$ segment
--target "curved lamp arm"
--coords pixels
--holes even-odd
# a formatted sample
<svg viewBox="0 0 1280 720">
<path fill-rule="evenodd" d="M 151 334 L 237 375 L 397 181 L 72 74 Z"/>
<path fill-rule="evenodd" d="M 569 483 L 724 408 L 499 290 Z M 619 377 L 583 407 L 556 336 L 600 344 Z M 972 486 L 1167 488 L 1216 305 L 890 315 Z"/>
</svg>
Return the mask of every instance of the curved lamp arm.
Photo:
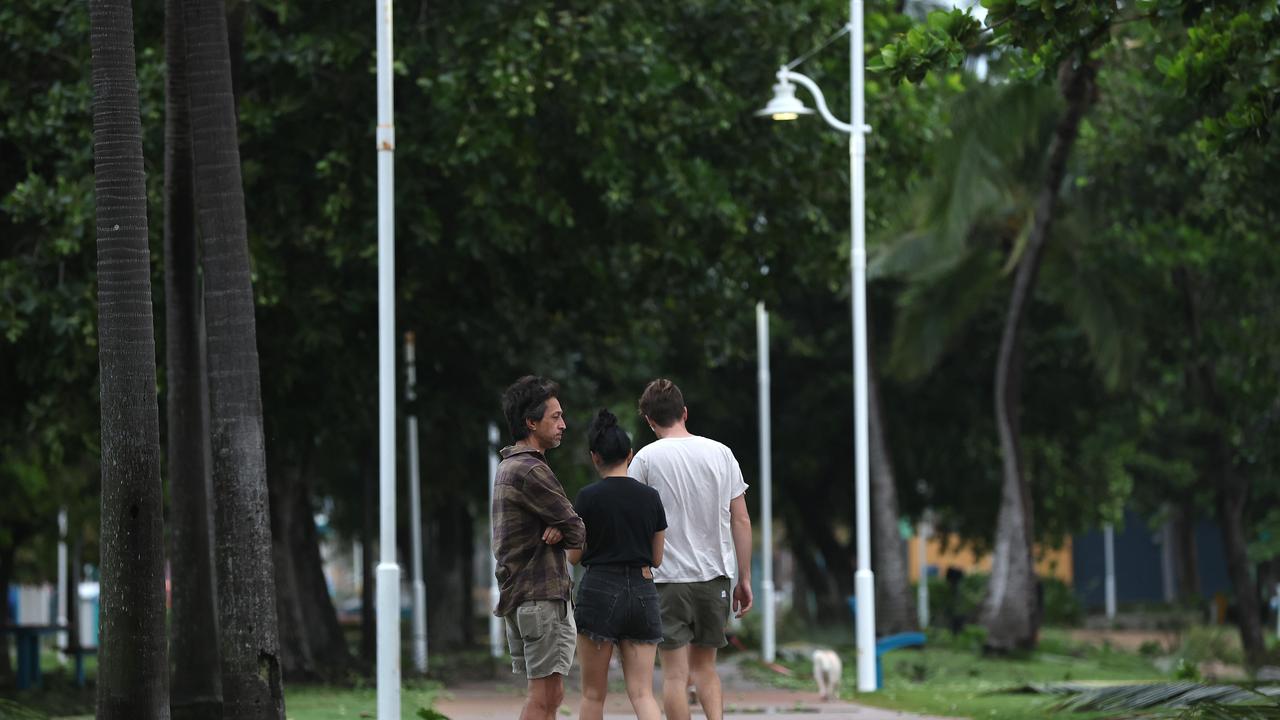
<svg viewBox="0 0 1280 720">
<path fill-rule="evenodd" d="M 779 82 L 792 81 L 808 89 L 813 96 L 820 115 L 828 124 L 839 131 L 852 134 L 853 126 L 838 119 L 830 112 L 822 92 L 816 83 L 805 75 L 783 68 L 778 71 L 777 76 Z"/>
</svg>

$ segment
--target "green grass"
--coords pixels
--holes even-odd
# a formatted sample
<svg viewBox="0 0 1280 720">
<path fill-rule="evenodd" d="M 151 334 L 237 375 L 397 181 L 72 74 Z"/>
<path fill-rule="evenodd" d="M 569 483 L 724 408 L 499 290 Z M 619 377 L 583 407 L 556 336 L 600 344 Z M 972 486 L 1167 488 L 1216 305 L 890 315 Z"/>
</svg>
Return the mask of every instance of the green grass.
<svg viewBox="0 0 1280 720">
<path fill-rule="evenodd" d="M 1052 707 L 1060 698 L 1034 694 L 1013 694 L 997 692 L 1032 683 L 1093 681 L 1106 682 L 1137 682 L 1167 680 L 1143 657 L 1102 648 L 1071 646 L 1063 632 L 1045 631 L 1038 651 L 1023 657 L 985 657 L 979 652 L 976 639 L 959 638 L 953 641 L 944 636 L 931 636 L 929 646 L 921 650 L 907 649 L 889 653 L 883 657 L 884 687 L 879 693 L 857 694 L 855 654 L 851 647 L 838 648 L 844 664 L 843 698 L 891 709 L 959 717 L 1001 720 L 1055 717 Z M 784 663 L 796 673 L 794 678 L 783 678 L 757 665 L 756 677 L 767 678 L 771 683 L 816 692 L 808 659 Z M 1097 715 L 1062 712 L 1061 716 L 1081 720 Z"/>
<path fill-rule="evenodd" d="M 373 687 L 353 689 L 349 688 L 306 686 L 292 687 L 286 686 L 286 710 L 287 720 L 343 720 L 376 717 L 376 691 Z M 401 717 L 405 720 L 417 720 L 419 708 L 431 708 L 441 689 L 438 684 L 406 681 L 401 691 Z"/>
<path fill-rule="evenodd" d="M 38 690 L 20 691 L 0 688 L 0 699 L 18 705 L 0 706 L 0 719 L 20 707 L 32 712 L 32 717 L 84 720 L 92 720 L 95 697 L 92 686 L 82 689 L 75 688 L 70 667 L 63 668 L 58 664 L 56 654 L 49 652 L 42 655 L 43 687 Z M 286 684 L 286 720 L 341 720 L 376 717 L 376 691 L 370 679 L 368 687 L 349 687 L 294 685 Z M 419 720 L 417 713 L 420 708 L 431 708 L 441 689 L 440 683 L 405 679 L 401 695 L 401 717 L 405 720 Z M 91 682 L 96 674 L 96 657 L 87 658 L 88 676 Z"/>
</svg>

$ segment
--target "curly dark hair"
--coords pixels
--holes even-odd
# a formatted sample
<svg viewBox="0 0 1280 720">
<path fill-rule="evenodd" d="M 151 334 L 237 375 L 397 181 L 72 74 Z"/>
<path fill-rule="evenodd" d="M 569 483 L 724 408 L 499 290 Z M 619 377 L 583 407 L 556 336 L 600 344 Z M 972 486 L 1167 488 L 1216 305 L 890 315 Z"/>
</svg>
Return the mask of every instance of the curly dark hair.
<svg viewBox="0 0 1280 720">
<path fill-rule="evenodd" d="M 664 378 L 659 378 L 650 382 L 646 387 L 639 400 L 639 412 L 651 422 L 662 428 L 670 427 L 682 418 L 685 407 L 685 401 L 679 388 L 674 382 Z"/>
<path fill-rule="evenodd" d="M 617 417 L 607 409 L 601 409 L 593 419 L 589 427 L 588 434 L 589 451 L 599 455 L 604 466 L 611 466 L 623 461 L 631 450 L 631 442 L 626 432 L 619 426 Z"/>
<path fill-rule="evenodd" d="M 527 375 L 517 379 L 502 395 L 502 408 L 513 442 L 525 439 L 530 433 L 524 420 L 540 421 L 545 414 L 547 402 L 551 399 L 557 397 L 560 389 L 557 383 L 541 376 Z"/>
</svg>

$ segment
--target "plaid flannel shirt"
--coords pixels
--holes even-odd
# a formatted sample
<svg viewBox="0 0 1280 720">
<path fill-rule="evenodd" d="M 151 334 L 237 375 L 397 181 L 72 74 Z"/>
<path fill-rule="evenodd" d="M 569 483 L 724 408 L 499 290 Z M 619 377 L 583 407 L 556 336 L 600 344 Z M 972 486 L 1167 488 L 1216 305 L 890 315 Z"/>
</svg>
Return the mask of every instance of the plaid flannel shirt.
<svg viewBox="0 0 1280 720">
<path fill-rule="evenodd" d="M 562 486 L 540 452 L 521 444 L 501 449 L 502 461 L 498 467 L 493 494 L 493 545 L 500 596 L 494 615 L 504 616 L 512 612 L 522 603 L 534 600 L 571 600 L 571 582 L 564 549 L 582 547 L 585 540 L 585 528 L 582 520 L 575 512 Z M 547 527 L 556 527 L 563 535 L 561 542 L 554 546 L 543 543 L 542 534 Z"/>
</svg>

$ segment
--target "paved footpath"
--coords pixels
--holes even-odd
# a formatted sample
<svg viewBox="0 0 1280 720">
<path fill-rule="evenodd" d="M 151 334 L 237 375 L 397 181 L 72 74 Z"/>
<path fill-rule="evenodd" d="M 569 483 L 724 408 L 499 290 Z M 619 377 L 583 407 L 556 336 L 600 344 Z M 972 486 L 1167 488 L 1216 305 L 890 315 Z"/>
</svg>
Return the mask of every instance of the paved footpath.
<svg viewBox="0 0 1280 720">
<path fill-rule="evenodd" d="M 758 719 L 763 715 L 776 720 L 817 720 L 843 718 L 855 720 L 946 720 L 950 719 L 875 708 L 848 702 L 822 702 L 816 692 L 788 690 L 765 687 L 744 678 L 731 663 L 720 666 L 724 688 L 725 719 Z M 509 720 L 518 717 L 524 701 L 524 688 L 515 680 L 483 683 L 468 683 L 449 688 L 435 704 L 435 708 L 452 720 Z M 620 671 L 612 667 L 610 689 L 605 708 L 605 720 L 618 720 L 635 717 L 624 690 Z M 576 718 L 580 695 L 576 667 L 574 676 L 567 680 L 565 703 L 559 715 L 565 719 Z M 655 694 L 660 693 L 660 669 L 655 681 Z M 701 709 L 695 706 L 693 715 L 696 719 L 703 717 Z"/>
</svg>

